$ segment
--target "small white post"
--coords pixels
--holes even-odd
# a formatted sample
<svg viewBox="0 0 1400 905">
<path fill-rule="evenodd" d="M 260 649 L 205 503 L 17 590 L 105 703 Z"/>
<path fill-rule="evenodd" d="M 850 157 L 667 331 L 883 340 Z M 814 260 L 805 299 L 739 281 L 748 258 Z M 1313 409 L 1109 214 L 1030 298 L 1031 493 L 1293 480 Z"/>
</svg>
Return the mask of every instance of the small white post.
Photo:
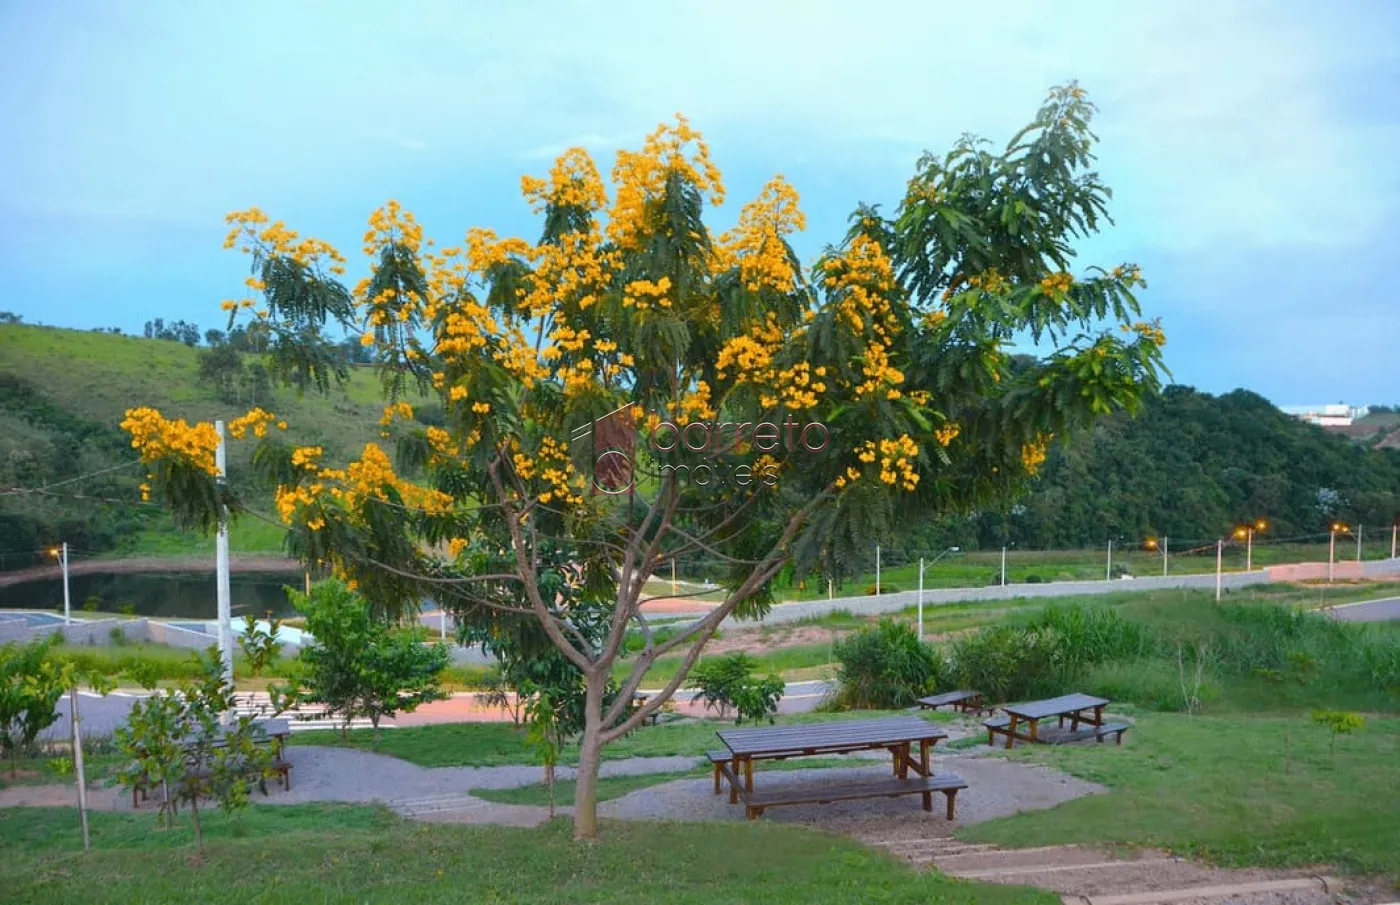
<svg viewBox="0 0 1400 905">
<path fill-rule="evenodd" d="M 1162 544 L 1163 560 L 1163 576 L 1168 577 L 1168 538 L 1164 535 Z"/>
<path fill-rule="evenodd" d="M 69 689 L 70 709 L 70 730 L 73 760 L 78 788 L 78 796 L 84 851 L 90 850 L 90 841 L 85 768 L 81 738 L 78 693 L 76 686 Z"/>
<path fill-rule="evenodd" d="M 440 615 L 440 640 L 445 642 L 447 638 L 446 617 L 446 612 L 445 607 L 439 601 Z"/>
<path fill-rule="evenodd" d="M 1108 540 L 1107 549 L 1106 582 L 1112 579 L 1112 540 Z"/>
<path fill-rule="evenodd" d="M 673 595 L 677 594 L 678 589 L 676 575 L 676 564 L 674 558 L 672 558 L 670 563 L 671 581 L 671 589 Z"/>
<path fill-rule="evenodd" d="M 1221 600 L 1222 588 L 1223 540 L 1224 539 L 1217 539 L 1217 559 L 1216 582 L 1216 590 L 1215 599 L 1217 603 Z"/>
<path fill-rule="evenodd" d="M 1005 587 L 1007 583 L 1006 569 L 1007 563 L 1007 547 L 1003 546 L 1001 553 L 1001 586 Z"/>
<path fill-rule="evenodd" d="M 833 599 L 834 587 L 834 580 L 829 578 L 828 581 L 828 597 L 829 601 Z"/>
<path fill-rule="evenodd" d="M 875 584 L 875 592 L 878 597 L 881 591 L 880 576 L 881 566 L 880 547 L 877 543 L 876 548 L 876 561 Z"/>
<path fill-rule="evenodd" d="M 1252 571 L 1252 542 L 1254 530 L 1252 526 L 1247 529 L 1247 557 L 1246 572 Z"/>
<path fill-rule="evenodd" d="M 1397 536 L 1400 531 L 1400 521 L 1392 525 L 1392 540 L 1390 558 L 1394 559 L 1397 558 Z"/>
<path fill-rule="evenodd" d="M 1328 581 L 1332 583 L 1334 575 L 1335 544 L 1336 534 L 1336 530 L 1334 526 L 1330 531 L 1329 550 L 1328 573 Z"/>
<path fill-rule="evenodd" d="M 218 533 L 216 543 L 216 594 L 218 629 L 218 645 L 223 666 L 225 681 L 229 688 L 234 687 L 233 654 L 230 590 L 228 514 L 226 507 L 221 506 Z M 225 426 L 223 421 L 216 421 L 215 426 L 219 441 L 216 453 L 217 478 L 221 489 L 226 482 L 226 449 Z"/>
<path fill-rule="evenodd" d="M 71 603 L 69 579 L 69 558 L 68 545 L 66 541 L 61 544 L 60 561 L 62 574 L 64 609 L 64 619 L 65 625 L 71 624 Z"/>
<path fill-rule="evenodd" d="M 1361 562 L 1363 558 L 1363 547 L 1362 543 L 1363 531 L 1363 525 L 1358 524 L 1356 537 L 1357 539 L 1357 561 Z"/>
<path fill-rule="evenodd" d="M 921 556 L 919 566 L 919 570 L 917 632 L 918 636 L 921 642 L 924 636 L 923 623 L 924 583 L 924 560 Z"/>
</svg>

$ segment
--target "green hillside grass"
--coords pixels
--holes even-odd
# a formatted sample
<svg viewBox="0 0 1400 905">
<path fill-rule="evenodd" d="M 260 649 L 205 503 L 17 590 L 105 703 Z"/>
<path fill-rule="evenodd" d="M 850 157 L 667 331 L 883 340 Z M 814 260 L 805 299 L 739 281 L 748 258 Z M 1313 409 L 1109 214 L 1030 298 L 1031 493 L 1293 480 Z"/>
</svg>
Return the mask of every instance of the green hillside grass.
<svg viewBox="0 0 1400 905">
<path fill-rule="evenodd" d="M 252 407 L 222 403 L 213 388 L 199 382 L 198 350 L 172 341 L 25 325 L 0 325 L 0 375 L 17 378 L 33 389 L 50 409 L 115 432 L 128 409 L 144 405 L 187 421 L 235 419 Z M 324 397 L 310 393 L 300 399 L 292 389 L 277 388 L 272 402 L 263 406 L 289 422 L 288 439 L 298 444 L 324 446 L 328 463 L 340 463 L 356 456 L 367 442 L 379 439 L 380 391 L 376 374 L 369 367 L 352 368 L 348 384 Z M 146 514 L 135 529 L 125 528 L 113 555 L 180 555 L 213 551 L 213 540 L 177 532 L 164 512 Z M 33 423 L 28 414 L 0 408 L 0 456 L 16 449 L 41 450 L 53 448 L 67 431 Z M 231 530 L 231 548 L 237 552 L 255 553 L 280 551 L 283 533 L 277 526 L 246 517 Z M 248 467 L 253 444 L 231 442 L 228 468 L 235 483 Z M 81 470 L 92 471 L 123 462 L 113 446 L 97 452 L 85 449 Z M 53 522 L 62 522 L 65 515 L 52 509 L 94 504 L 29 502 L 33 508 L 46 510 Z M 129 472 L 130 485 L 140 480 L 139 466 Z M 272 512 L 270 498 L 261 509 Z"/>
</svg>

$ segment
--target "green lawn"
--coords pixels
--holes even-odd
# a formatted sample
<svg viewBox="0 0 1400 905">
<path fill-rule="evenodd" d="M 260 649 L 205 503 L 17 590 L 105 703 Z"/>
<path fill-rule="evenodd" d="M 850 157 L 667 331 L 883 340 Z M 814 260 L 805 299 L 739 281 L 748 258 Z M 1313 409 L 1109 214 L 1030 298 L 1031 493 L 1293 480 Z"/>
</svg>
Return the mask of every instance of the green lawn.
<svg viewBox="0 0 1400 905">
<path fill-rule="evenodd" d="M 383 732 L 378 746 L 374 747 L 371 730 L 351 730 L 348 746 L 395 756 L 424 767 L 469 766 L 492 766 L 539 763 L 538 758 L 525 743 L 525 729 L 517 729 L 506 723 L 459 723 L 404 728 Z M 734 726 L 733 722 L 703 720 L 646 726 L 604 748 L 605 759 L 651 756 L 691 756 L 699 758 L 720 744 L 714 732 Z M 865 711 L 839 714 L 803 714 L 779 717 L 778 724 L 794 724 L 887 716 L 889 712 Z M 294 733 L 292 744 L 343 746 L 339 732 L 327 730 Z M 951 720 L 951 715 L 944 713 L 925 713 L 924 717 L 936 723 Z M 571 763 L 576 760 L 576 748 L 566 748 L 562 762 Z"/>
<path fill-rule="evenodd" d="M 1056 896 L 1023 888 L 977 884 L 916 871 L 888 856 L 832 836 L 766 822 L 738 825 L 666 823 L 604 824 L 601 844 L 577 845 L 570 840 L 570 822 L 561 819 L 538 829 L 411 824 L 371 808 L 303 806 L 252 807 L 242 820 L 242 834 L 222 816 L 206 816 L 207 853 L 195 860 L 186 816 L 170 833 L 158 830 L 151 815 L 93 814 L 94 852 L 81 856 L 76 816 L 68 809 L 0 809 L 0 869 L 7 901 L 47 905 L 122 905 L 163 902 L 390 905 L 572 903 L 711 905 L 763 902 L 775 905 L 882 903 L 886 905 L 1058 903 Z"/>
<path fill-rule="evenodd" d="M 1330 734 L 1304 717 L 1217 717 L 1143 714 L 1123 747 L 1096 745 L 1016 749 L 1004 756 L 1053 766 L 1108 787 L 1112 794 L 1077 799 L 1046 811 L 1034 811 L 971 826 L 959 832 L 959 839 L 1015 846 L 1110 842 L 1158 846 L 1233 866 L 1334 864 L 1342 869 L 1400 875 L 1400 718 L 1372 718 L 1360 733 L 1337 740 L 1335 755 L 1329 750 Z"/>
</svg>

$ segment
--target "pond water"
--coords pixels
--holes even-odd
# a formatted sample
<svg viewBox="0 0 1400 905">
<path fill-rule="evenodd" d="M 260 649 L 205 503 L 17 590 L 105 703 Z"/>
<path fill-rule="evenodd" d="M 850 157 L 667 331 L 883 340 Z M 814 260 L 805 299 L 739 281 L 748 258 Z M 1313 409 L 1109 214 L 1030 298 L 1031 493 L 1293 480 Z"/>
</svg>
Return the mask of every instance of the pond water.
<svg viewBox="0 0 1400 905">
<path fill-rule="evenodd" d="M 91 599 L 96 598 L 96 609 L 117 614 L 129 603 L 138 615 L 168 618 L 213 619 L 217 617 L 216 584 L 214 573 L 179 572 L 175 573 L 109 574 L 101 573 L 70 576 L 71 607 L 75 612 L 91 607 Z M 284 617 L 296 614 L 285 592 L 285 586 L 301 589 L 303 577 L 300 572 L 274 573 L 235 573 L 230 576 L 231 608 L 235 620 L 248 612 L 260 616 L 269 611 Z M 33 609 L 61 611 L 63 603 L 62 579 L 44 579 L 0 587 L 0 609 Z"/>
</svg>

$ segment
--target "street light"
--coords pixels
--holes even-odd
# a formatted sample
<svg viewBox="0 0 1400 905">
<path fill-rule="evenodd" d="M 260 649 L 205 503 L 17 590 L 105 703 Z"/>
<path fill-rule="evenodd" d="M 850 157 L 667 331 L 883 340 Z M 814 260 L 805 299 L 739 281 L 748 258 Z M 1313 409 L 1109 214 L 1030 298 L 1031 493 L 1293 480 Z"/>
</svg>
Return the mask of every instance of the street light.
<svg viewBox="0 0 1400 905">
<path fill-rule="evenodd" d="M 71 624 L 71 611 L 68 564 L 68 548 L 67 543 L 63 542 L 60 547 L 52 548 L 48 551 L 49 555 L 56 558 L 62 570 L 62 574 L 64 609 L 64 625 Z"/>
<path fill-rule="evenodd" d="M 1247 541 L 1247 560 L 1246 571 L 1252 571 L 1252 545 L 1253 537 L 1256 531 L 1261 532 L 1267 529 L 1268 525 L 1267 521 L 1263 519 L 1258 519 L 1251 523 L 1239 526 L 1235 529 L 1234 536 L 1238 539 L 1243 539 Z"/>
<path fill-rule="evenodd" d="M 1338 533 L 1346 534 L 1350 529 L 1345 523 L 1339 522 L 1334 522 L 1330 527 L 1329 555 L 1328 568 L 1328 581 L 1332 583 L 1334 576 L 1335 546 L 1336 537 Z"/>
<path fill-rule="evenodd" d="M 921 556 L 919 568 L 917 634 L 921 641 L 923 637 L 923 608 L 924 574 L 926 565 L 924 560 Z M 926 564 L 931 565 L 948 554 L 960 552 L 960 547 L 955 546 L 945 549 Z"/>
</svg>

